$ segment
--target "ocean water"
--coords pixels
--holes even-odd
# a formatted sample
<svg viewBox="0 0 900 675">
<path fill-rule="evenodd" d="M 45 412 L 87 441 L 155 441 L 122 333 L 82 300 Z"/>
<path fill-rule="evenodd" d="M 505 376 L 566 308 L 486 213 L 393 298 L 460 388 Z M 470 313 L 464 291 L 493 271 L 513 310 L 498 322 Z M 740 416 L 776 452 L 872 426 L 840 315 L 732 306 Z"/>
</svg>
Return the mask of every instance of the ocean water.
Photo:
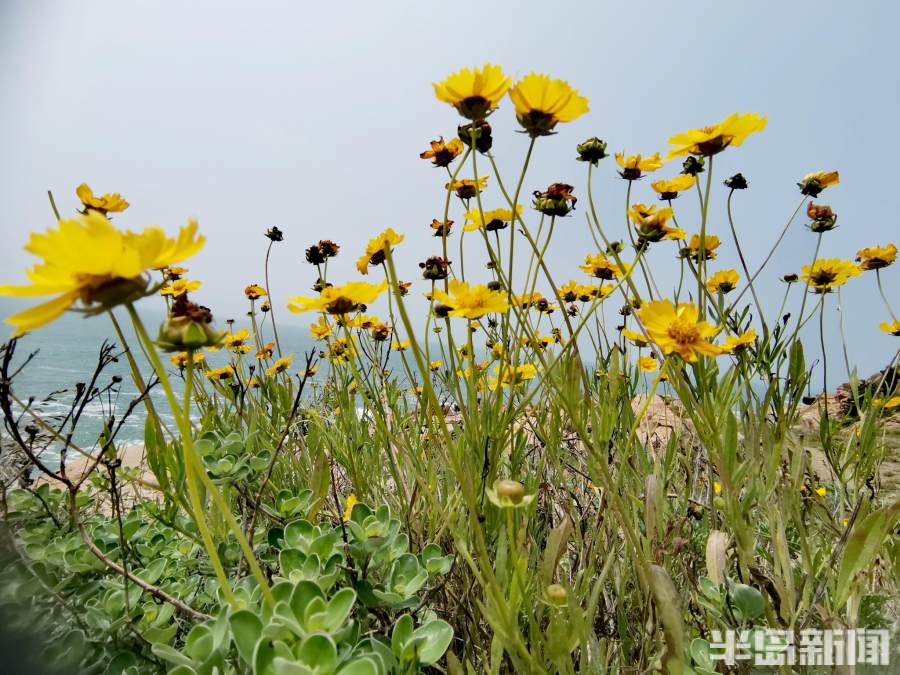
<svg viewBox="0 0 900 675">
<path fill-rule="evenodd" d="M 101 345 L 105 340 L 116 347 L 117 360 L 103 369 L 95 384 L 101 391 L 111 384 L 109 392 L 87 404 L 74 431 L 73 441 L 84 449 L 94 449 L 105 421 L 112 415 L 118 425 L 132 400 L 138 396 L 128 361 L 108 315 L 85 318 L 81 314 L 68 313 L 53 323 L 20 339 L 16 346 L 11 372 L 15 372 L 33 354 L 32 358 L 13 379 L 13 393 L 24 404 L 31 400 L 30 409 L 51 423 L 68 415 L 79 383 L 89 384 L 97 365 Z M 296 353 L 295 364 L 313 345 L 306 327 L 299 325 L 279 325 L 279 335 L 283 351 Z M 126 418 L 116 438 L 118 442 L 131 443 L 142 440 L 146 412 L 142 402 Z M 153 372 L 140 349 L 127 313 L 120 310 L 116 315 L 146 382 Z M 154 338 L 163 314 L 142 310 L 142 317 L 150 336 Z M 160 354 L 177 394 L 184 390 L 177 368 L 170 365 L 167 354 Z M 161 387 L 156 386 L 151 393 L 157 411 L 165 417 L 169 408 Z M 229 355 L 221 352 L 207 355 L 209 366 L 214 367 L 226 364 Z M 271 330 L 263 328 L 263 338 L 271 341 Z M 9 313 L 10 307 L 0 306 L 4 316 Z M 71 427 L 67 424 L 62 433 L 68 433 Z M 114 376 L 121 378 L 120 382 L 112 383 Z"/>
</svg>

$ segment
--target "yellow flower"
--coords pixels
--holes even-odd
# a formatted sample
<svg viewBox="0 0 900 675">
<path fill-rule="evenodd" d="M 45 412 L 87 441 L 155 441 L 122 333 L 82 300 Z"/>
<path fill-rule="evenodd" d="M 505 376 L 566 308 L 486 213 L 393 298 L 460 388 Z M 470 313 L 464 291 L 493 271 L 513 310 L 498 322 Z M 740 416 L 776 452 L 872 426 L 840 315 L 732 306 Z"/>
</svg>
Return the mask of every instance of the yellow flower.
<svg viewBox="0 0 900 675">
<path fill-rule="evenodd" d="M 674 146 L 668 154 L 667 159 L 675 157 L 688 155 L 709 156 L 717 154 L 730 145 L 736 147 L 741 145 L 748 136 L 764 129 L 767 122 L 767 117 L 752 113 L 739 114 L 733 113 L 717 124 L 674 135 L 668 140 L 669 144 Z"/>
<path fill-rule="evenodd" d="M 457 280 L 451 280 L 448 286 L 449 294 L 443 291 L 435 290 L 434 295 L 436 301 L 451 308 L 448 313 L 450 316 L 463 317 L 470 319 L 477 319 L 489 313 L 501 313 L 506 311 L 509 306 L 504 293 L 491 290 L 485 285 L 479 285 L 471 286 L 467 283 Z"/>
<path fill-rule="evenodd" d="M 509 365 L 496 366 L 493 371 L 501 377 L 499 379 L 491 378 L 488 385 L 491 390 L 495 390 L 499 387 L 504 386 L 518 386 L 529 380 L 533 379 L 537 372 L 537 368 L 532 364 L 523 364 L 513 368 Z"/>
<path fill-rule="evenodd" d="M 622 177 L 629 180 L 634 180 L 638 179 L 642 176 L 642 172 L 651 172 L 660 168 L 663 164 L 658 152 L 645 158 L 641 154 L 624 156 L 624 152 L 617 152 L 614 157 L 622 170 L 619 172 Z"/>
<path fill-rule="evenodd" d="M 440 360 L 434 360 L 429 363 L 429 369 L 433 372 L 438 370 L 443 366 L 443 362 Z"/>
<path fill-rule="evenodd" d="M 355 352 L 353 348 L 345 338 L 338 338 L 329 343 L 327 357 L 334 363 L 339 363 L 346 362 Z"/>
<path fill-rule="evenodd" d="M 310 325 L 310 333 L 314 340 L 322 340 L 332 335 L 332 327 L 326 323 L 324 316 L 320 316 L 317 322 Z"/>
<path fill-rule="evenodd" d="M 237 353 L 248 353 L 253 348 L 245 342 L 252 336 L 247 329 L 243 329 L 235 333 L 230 333 L 226 335 L 223 342 L 225 347 Z"/>
<path fill-rule="evenodd" d="M 802 273 L 801 278 L 817 293 L 823 294 L 829 292 L 834 288 L 845 284 L 850 277 L 858 276 L 861 272 L 860 267 L 851 261 L 833 258 L 816 260 L 814 266 L 806 265 L 801 268 Z"/>
<path fill-rule="evenodd" d="M 553 79 L 546 75 L 532 72 L 515 84 L 509 92 L 510 98 L 514 104 L 518 121 L 529 134 L 534 137 L 550 134 L 559 122 L 570 122 L 588 112 L 588 99 L 582 96 L 565 81 L 560 79 Z"/>
<path fill-rule="evenodd" d="M 892 335 L 896 336 L 900 336 L 900 320 L 894 320 L 890 322 L 882 322 L 879 327 L 883 331 Z"/>
<path fill-rule="evenodd" d="M 255 284 L 247 286 L 244 290 L 244 292 L 247 298 L 251 300 L 255 300 L 261 297 L 264 297 L 268 295 L 266 289 L 263 287 Z"/>
<path fill-rule="evenodd" d="M 575 280 L 570 280 L 569 282 L 557 288 L 557 292 L 564 302 L 573 302 L 578 298 L 578 293 L 577 293 L 579 285 Z"/>
<path fill-rule="evenodd" d="M 624 329 L 620 332 L 623 337 L 639 347 L 646 347 L 648 343 L 647 337 L 643 334 L 629 329 Z"/>
<path fill-rule="evenodd" d="M 721 350 L 724 352 L 731 353 L 739 351 L 754 343 L 757 337 L 754 329 L 752 328 L 738 336 L 727 336 L 724 342 L 721 346 Z"/>
<path fill-rule="evenodd" d="M 578 267 L 596 278 L 607 280 L 622 276 L 624 272 L 619 265 L 611 261 L 602 253 L 598 253 L 594 255 L 587 255 L 585 258 L 585 264 Z"/>
<path fill-rule="evenodd" d="M 673 240 L 686 238 L 686 233 L 682 229 L 668 226 L 668 222 L 673 216 L 673 211 L 671 207 L 665 207 L 659 208 L 655 205 L 648 206 L 641 203 L 635 203 L 629 210 L 628 214 L 637 231 L 639 241 L 653 243 L 666 239 Z"/>
<path fill-rule="evenodd" d="M 441 139 L 430 142 L 430 149 L 425 151 L 420 154 L 420 159 L 431 159 L 435 167 L 446 167 L 463 151 L 463 143 L 459 138 L 455 138 L 445 144 L 443 137 L 439 137 Z"/>
<path fill-rule="evenodd" d="M 827 491 L 826 487 L 822 486 L 818 486 L 820 487 L 815 488 L 815 493 L 820 497 L 824 497 L 827 495 Z"/>
<path fill-rule="evenodd" d="M 264 360 L 269 359 L 272 357 L 275 344 L 274 342 L 269 342 L 264 345 L 256 354 L 256 358 L 259 360 Z"/>
<path fill-rule="evenodd" d="M 277 374 L 286 371 L 292 363 L 293 359 L 293 355 L 288 355 L 288 356 L 277 359 L 271 367 L 267 368 L 266 372 L 269 377 L 272 377 Z"/>
<path fill-rule="evenodd" d="M 460 199 L 467 200 L 475 197 L 478 192 L 484 191 L 487 187 L 488 176 L 480 176 L 477 182 L 473 179 L 464 178 L 455 180 L 451 183 L 445 184 L 445 188 L 454 191 Z"/>
<path fill-rule="evenodd" d="M 716 249 L 721 245 L 720 239 L 715 235 L 704 235 L 704 247 L 702 259 L 707 260 L 713 259 L 717 257 Z M 701 259 L 700 242 L 700 238 L 699 234 L 693 234 L 687 246 L 687 254 L 696 262 Z"/>
<path fill-rule="evenodd" d="M 716 481 L 716 482 L 713 483 L 713 488 L 714 494 L 720 494 L 722 490 L 722 487 L 720 483 Z"/>
<path fill-rule="evenodd" d="M 87 213 L 71 219 L 61 219 L 55 227 L 43 233 L 33 233 L 24 249 L 43 260 L 25 273 L 32 284 L 0 286 L 0 295 L 17 296 L 37 296 L 56 295 L 53 299 L 7 318 L 6 322 L 14 326 L 16 336 L 45 325 L 56 319 L 79 299 L 86 307 L 98 302 L 104 309 L 145 295 L 149 278 L 143 275 L 149 270 L 162 268 L 195 255 L 203 246 L 205 238 L 196 235 L 197 223 L 194 219 L 181 229 L 177 238 L 169 238 L 159 226 L 146 227 L 141 233 L 117 230 L 101 212 L 89 209 Z"/>
<path fill-rule="evenodd" d="M 513 221 L 514 217 L 512 210 L 501 208 L 483 212 L 483 219 L 482 212 L 477 208 L 473 208 L 466 212 L 465 216 L 466 220 L 464 227 L 464 231 L 468 232 L 480 229 L 483 227 L 488 231 L 494 231 L 504 229 Z M 521 215 L 523 209 L 522 205 L 517 205 L 516 210 L 516 215 Z"/>
<path fill-rule="evenodd" d="M 900 406 L 900 395 L 892 397 L 886 401 L 879 399 L 872 400 L 873 404 L 874 404 L 887 409 L 892 409 Z"/>
<path fill-rule="evenodd" d="M 180 368 L 184 368 L 187 366 L 188 352 L 180 352 L 172 354 L 169 358 L 172 365 Z M 205 362 L 205 357 L 202 352 L 195 352 L 193 356 L 193 362 L 195 365 Z"/>
<path fill-rule="evenodd" d="M 164 296 L 169 295 L 173 297 L 177 297 L 189 292 L 196 291 L 201 285 L 201 281 L 190 281 L 183 279 L 178 279 L 160 289 L 160 294 Z"/>
<path fill-rule="evenodd" d="M 802 194 L 815 198 L 825 189 L 833 185 L 839 184 L 839 171 L 834 171 L 826 172 L 820 171 L 806 174 L 801 181 L 797 184 Z"/>
<path fill-rule="evenodd" d="M 250 378 L 247 382 L 248 387 L 256 389 L 260 387 L 260 382 L 254 377 L 255 378 Z"/>
<path fill-rule="evenodd" d="M 877 246 L 860 249 L 857 253 L 857 260 L 861 269 L 865 271 L 881 269 L 890 265 L 895 262 L 897 255 L 897 248 L 895 244 L 891 243 L 882 247 Z"/>
<path fill-rule="evenodd" d="M 82 183 L 76 189 L 76 194 L 86 209 L 96 210 L 104 214 L 111 212 L 119 212 L 123 211 L 129 207 L 129 203 L 117 193 L 109 193 L 98 197 L 94 196 L 92 189 L 86 183 Z"/>
<path fill-rule="evenodd" d="M 226 365 L 226 366 L 219 368 L 206 371 L 206 377 L 212 381 L 222 381 L 231 378 L 234 374 L 234 368 L 230 365 Z"/>
<path fill-rule="evenodd" d="M 699 311 L 693 304 L 683 303 L 674 307 L 670 300 L 651 301 L 638 312 L 638 316 L 652 341 L 658 345 L 664 354 L 678 353 L 685 361 L 692 362 L 697 361 L 697 353 L 715 357 L 721 353 L 721 349 L 708 341 L 718 330 L 715 326 L 699 319 Z"/>
<path fill-rule="evenodd" d="M 363 276 L 367 274 L 369 265 L 378 265 L 384 262 L 386 252 L 391 249 L 404 240 L 404 235 L 397 234 L 392 228 L 388 228 L 368 242 L 365 252 L 358 260 L 356 264 L 357 269 Z"/>
<path fill-rule="evenodd" d="M 288 307 L 290 311 L 297 313 L 309 311 L 319 311 L 331 314 L 344 315 L 356 310 L 362 304 L 369 304 L 378 298 L 387 288 L 387 282 L 383 281 L 379 284 L 371 284 L 364 282 L 350 282 L 341 286 L 329 286 L 324 289 L 319 296 L 313 298 L 302 296 L 291 298 Z"/>
<path fill-rule="evenodd" d="M 696 176 L 689 174 L 680 174 L 669 180 L 661 180 L 651 183 L 651 188 L 658 193 L 661 200 L 670 200 L 677 197 L 678 193 L 689 189 L 695 185 L 696 181 Z"/>
<path fill-rule="evenodd" d="M 347 497 L 346 501 L 345 510 L 342 518 L 343 522 L 349 522 L 351 518 L 352 514 L 353 507 L 359 502 L 355 495 L 352 494 Z"/>
<path fill-rule="evenodd" d="M 508 91 L 511 83 L 511 78 L 507 77 L 498 65 L 487 64 L 481 68 L 464 68 L 452 74 L 442 81 L 433 85 L 436 97 L 441 101 L 453 105 L 461 115 L 473 120 L 482 119 L 498 106 L 499 102 Z"/>
<path fill-rule="evenodd" d="M 656 371 L 658 367 L 658 363 L 654 357 L 650 356 L 643 356 L 638 359 L 638 366 L 641 371 L 646 372 L 652 372 Z"/>
<path fill-rule="evenodd" d="M 410 346 L 411 342 L 410 340 L 400 341 L 395 340 L 391 342 L 391 349 L 398 351 L 403 351 Z"/>
<path fill-rule="evenodd" d="M 711 293 L 727 293 L 735 289 L 740 277 L 735 269 L 726 269 L 717 272 L 708 278 L 706 283 L 707 287 Z"/>
<path fill-rule="evenodd" d="M 166 266 L 160 270 L 165 278 L 172 281 L 176 280 L 180 278 L 189 271 L 187 269 L 182 267 L 174 266 Z"/>
</svg>

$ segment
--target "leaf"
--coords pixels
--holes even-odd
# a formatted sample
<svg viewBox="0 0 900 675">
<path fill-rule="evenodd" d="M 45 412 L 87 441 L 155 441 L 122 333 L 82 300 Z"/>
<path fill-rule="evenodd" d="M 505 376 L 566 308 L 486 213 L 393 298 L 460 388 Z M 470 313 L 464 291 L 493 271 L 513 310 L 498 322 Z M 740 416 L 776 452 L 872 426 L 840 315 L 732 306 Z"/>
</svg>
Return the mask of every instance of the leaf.
<svg viewBox="0 0 900 675">
<path fill-rule="evenodd" d="M 657 612 L 663 625 L 663 630 L 667 646 L 663 659 L 664 673 L 682 674 L 684 663 L 682 652 L 684 639 L 684 631 L 679 597 L 666 570 L 658 565 L 648 565 L 650 586 L 656 604 Z"/>
<path fill-rule="evenodd" d="M 297 654 L 299 660 L 310 669 L 318 673 L 333 673 L 337 666 L 337 648 L 333 640 L 326 635 L 316 634 L 308 637 L 303 641 Z"/>
<path fill-rule="evenodd" d="M 765 601 L 760 591 L 750 586 L 744 584 L 736 583 L 731 589 L 730 593 L 734 607 L 738 609 L 745 621 L 750 621 L 762 615 L 765 609 Z"/>
<path fill-rule="evenodd" d="M 379 670 L 375 661 L 369 657 L 363 657 L 348 663 L 338 671 L 337 675 L 379 675 Z"/>
<path fill-rule="evenodd" d="M 900 500 L 890 506 L 873 512 L 861 522 L 854 524 L 843 553 L 838 574 L 834 607 L 839 610 L 849 597 L 852 583 L 857 574 L 872 563 L 892 528 L 900 512 Z"/>
<path fill-rule="evenodd" d="M 395 622 L 391 638 L 391 647 L 394 654 L 399 658 L 402 654 L 404 646 L 412 634 L 414 626 L 412 616 L 405 614 Z"/>
<path fill-rule="evenodd" d="M 548 536 L 541 568 L 542 580 L 545 586 L 553 582 L 556 569 L 559 561 L 566 549 L 568 540 L 571 535 L 573 528 L 572 521 L 565 515 L 561 523 L 551 530 Z"/>
<path fill-rule="evenodd" d="M 707 573 L 710 580 L 717 585 L 721 585 L 725 582 L 726 574 L 726 555 L 729 537 L 727 533 L 719 530 L 711 530 L 707 539 L 706 552 L 706 561 Z"/>
<path fill-rule="evenodd" d="M 417 653 L 417 660 L 419 665 L 431 665 L 437 662 L 447 650 L 453 638 L 453 629 L 448 623 L 442 620 L 433 620 L 421 626 L 414 631 L 411 636 L 413 640 L 424 638 L 424 642 Z"/>
<path fill-rule="evenodd" d="M 253 656 L 256 645 L 260 638 L 263 626 L 258 616 L 249 610 L 240 610 L 230 616 L 229 621 L 233 639 L 240 657 L 248 664 L 253 663 Z"/>
</svg>

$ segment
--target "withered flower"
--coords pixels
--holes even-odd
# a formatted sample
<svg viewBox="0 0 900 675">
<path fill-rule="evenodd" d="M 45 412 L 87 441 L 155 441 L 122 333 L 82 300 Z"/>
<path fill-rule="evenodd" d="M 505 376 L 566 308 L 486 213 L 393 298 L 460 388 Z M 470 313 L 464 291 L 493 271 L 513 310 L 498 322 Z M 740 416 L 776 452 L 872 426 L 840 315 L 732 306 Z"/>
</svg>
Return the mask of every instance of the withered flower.
<svg viewBox="0 0 900 675">
<path fill-rule="evenodd" d="M 535 191 L 533 194 L 535 198 L 533 204 L 534 208 L 545 215 L 554 216 L 564 216 L 574 209 L 577 199 L 572 193 L 573 186 L 565 183 L 552 183 L 545 192 Z"/>
</svg>

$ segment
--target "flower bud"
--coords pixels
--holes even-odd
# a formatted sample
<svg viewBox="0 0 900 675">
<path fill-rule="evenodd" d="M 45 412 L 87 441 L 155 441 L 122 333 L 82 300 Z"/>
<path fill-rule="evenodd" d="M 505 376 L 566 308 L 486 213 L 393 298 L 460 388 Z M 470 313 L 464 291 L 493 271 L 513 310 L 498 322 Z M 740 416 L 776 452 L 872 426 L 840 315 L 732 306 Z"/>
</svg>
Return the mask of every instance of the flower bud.
<svg viewBox="0 0 900 675">
<path fill-rule="evenodd" d="M 279 242 L 283 241 L 283 233 L 277 226 L 273 226 L 266 230 L 265 235 L 268 238 L 273 242 Z"/>
<path fill-rule="evenodd" d="M 689 175 L 696 176 L 705 171 L 705 160 L 701 157 L 689 156 L 684 161 L 682 165 L 683 168 L 681 173 Z"/>
<path fill-rule="evenodd" d="M 439 256 L 431 256 L 421 263 L 419 263 L 419 267 L 423 269 L 423 278 L 434 281 L 445 279 L 449 276 L 449 268 L 450 262 Z"/>
<path fill-rule="evenodd" d="M 474 129 L 475 148 L 478 152 L 485 153 L 491 149 L 492 145 L 492 130 L 489 123 L 482 119 L 468 124 L 458 126 L 458 135 L 460 139 L 467 146 L 471 147 L 472 141 L 473 131 Z"/>
<path fill-rule="evenodd" d="M 745 177 L 740 172 L 723 181 L 725 186 L 733 190 L 743 190 L 748 188 L 748 183 Z"/>
<path fill-rule="evenodd" d="M 567 599 L 567 592 L 565 588 L 559 584 L 551 584 L 546 587 L 545 594 L 550 603 L 558 606 L 562 606 L 566 605 Z"/>
<path fill-rule="evenodd" d="M 580 144 L 578 144 L 576 149 L 578 154 L 577 160 L 589 162 L 596 167 L 599 161 L 607 156 L 607 143 L 596 137 L 592 137 Z"/>
<path fill-rule="evenodd" d="M 812 221 L 809 226 L 810 230 L 816 233 L 821 233 L 829 231 L 835 228 L 837 216 L 828 205 L 819 205 L 809 202 L 807 209 L 807 215 Z"/>
<path fill-rule="evenodd" d="M 553 216 L 564 216 L 574 209 L 577 199 L 572 193 L 573 186 L 563 183 L 554 183 L 549 186 L 545 192 L 535 191 L 533 194 L 535 198 L 533 204 L 534 208 L 538 211 L 546 215 Z"/>
<path fill-rule="evenodd" d="M 520 503 L 525 495 L 525 490 L 524 485 L 516 481 L 508 480 L 499 480 L 494 484 L 494 489 L 498 497 L 508 500 L 514 504 Z"/>
<path fill-rule="evenodd" d="M 200 349 L 205 347 L 216 346 L 220 343 L 221 337 L 212 324 L 212 312 L 207 308 L 188 301 L 183 296 L 179 296 L 174 303 L 168 316 L 160 328 L 157 344 L 166 351 L 187 351 Z"/>
</svg>

